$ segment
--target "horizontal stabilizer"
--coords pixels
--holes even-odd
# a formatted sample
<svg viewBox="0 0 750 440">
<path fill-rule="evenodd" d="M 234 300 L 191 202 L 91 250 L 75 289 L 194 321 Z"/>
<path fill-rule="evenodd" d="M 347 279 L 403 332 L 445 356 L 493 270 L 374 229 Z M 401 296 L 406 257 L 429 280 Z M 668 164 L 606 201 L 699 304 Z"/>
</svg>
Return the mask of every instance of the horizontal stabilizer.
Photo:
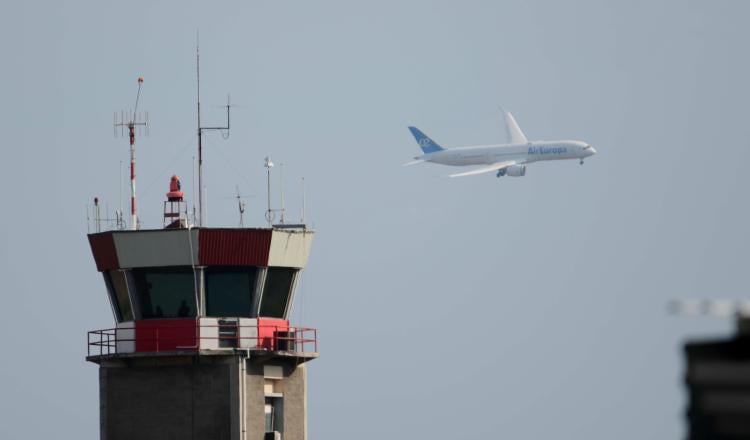
<svg viewBox="0 0 750 440">
<path fill-rule="evenodd" d="M 424 159 L 417 159 L 403 164 L 402 166 L 410 166 L 422 163 L 426 162 L 425 161 Z"/>
<path fill-rule="evenodd" d="M 466 172 L 453 174 L 448 177 L 460 177 L 476 175 L 493 172 L 506 168 L 517 163 L 516 161 L 503 161 L 487 166 L 479 168 Z"/>
</svg>

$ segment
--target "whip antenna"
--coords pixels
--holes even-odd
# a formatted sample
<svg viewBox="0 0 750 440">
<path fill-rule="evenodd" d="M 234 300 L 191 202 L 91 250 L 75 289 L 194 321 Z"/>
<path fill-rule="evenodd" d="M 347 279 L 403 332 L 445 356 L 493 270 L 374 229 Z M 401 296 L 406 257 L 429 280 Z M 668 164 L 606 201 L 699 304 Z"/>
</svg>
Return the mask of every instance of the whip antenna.
<svg viewBox="0 0 750 440">
<path fill-rule="evenodd" d="M 230 121 L 230 106 L 229 96 L 227 97 L 226 112 L 227 119 L 226 126 L 205 127 L 201 125 L 200 81 L 199 39 L 197 35 L 196 48 L 196 63 L 197 85 L 197 108 L 198 142 L 198 226 L 203 226 L 204 220 L 206 215 L 203 201 L 204 197 L 204 192 L 202 168 L 203 163 L 202 154 L 202 136 L 204 131 L 214 130 L 222 132 L 222 136 L 226 139 L 229 137 Z"/>
</svg>

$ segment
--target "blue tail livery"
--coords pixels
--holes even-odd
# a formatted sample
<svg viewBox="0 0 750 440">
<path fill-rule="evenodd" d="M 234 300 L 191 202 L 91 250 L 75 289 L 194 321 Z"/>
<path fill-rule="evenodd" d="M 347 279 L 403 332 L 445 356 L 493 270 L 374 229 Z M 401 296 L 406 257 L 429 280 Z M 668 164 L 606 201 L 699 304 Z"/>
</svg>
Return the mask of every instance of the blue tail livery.
<svg viewBox="0 0 750 440">
<path fill-rule="evenodd" d="M 444 149 L 418 129 L 416 127 L 410 126 L 409 129 L 412 134 L 416 140 L 423 152 L 426 154 L 437 152 Z"/>
</svg>

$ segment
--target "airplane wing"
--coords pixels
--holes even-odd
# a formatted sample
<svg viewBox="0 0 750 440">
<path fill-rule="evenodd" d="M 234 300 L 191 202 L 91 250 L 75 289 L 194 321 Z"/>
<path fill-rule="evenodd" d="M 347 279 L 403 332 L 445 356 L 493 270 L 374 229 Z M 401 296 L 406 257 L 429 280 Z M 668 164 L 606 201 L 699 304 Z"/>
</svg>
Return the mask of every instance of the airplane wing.
<svg viewBox="0 0 750 440">
<path fill-rule="evenodd" d="M 505 112 L 505 118 L 506 128 L 512 144 L 525 144 L 529 142 L 510 112 Z"/>
<path fill-rule="evenodd" d="M 479 168 L 466 172 L 453 174 L 448 177 L 462 177 L 466 176 L 477 175 L 487 173 L 494 172 L 507 167 L 513 165 L 517 164 L 517 161 L 503 161 L 487 166 Z"/>
</svg>

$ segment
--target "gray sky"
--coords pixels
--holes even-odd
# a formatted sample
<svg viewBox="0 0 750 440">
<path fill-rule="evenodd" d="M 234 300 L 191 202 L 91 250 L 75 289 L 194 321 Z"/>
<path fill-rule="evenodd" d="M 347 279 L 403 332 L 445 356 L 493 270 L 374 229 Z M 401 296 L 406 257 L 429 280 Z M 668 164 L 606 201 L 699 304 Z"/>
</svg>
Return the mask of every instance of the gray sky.
<svg viewBox="0 0 750 440">
<path fill-rule="evenodd" d="M 678 438 L 683 431 L 684 398 L 679 344 L 689 335 L 725 334 L 729 322 L 667 317 L 664 306 L 669 298 L 740 296 L 747 291 L 748 224 L 746 164 L 750 161 L 746 42 L 750 40 L 747 2 L 341 1 L 305 2 L 43 2 L 6 5 L 0 19 L 3 153 L 0 176 L 4 206 L 0 220 L 0 263 L 5 303 L 1 326 L 5 355 L 0 366 L 0 438 L 98 438 L 97 366 L 85 363 L 85 330 L 112 326 L 112 316 L 86 241 L 85 205 L 97 194 L 113 209 L 118 203 L 119 161 L 127 162 L 127 140 L 112 137 L 112 111 L 133 106 L 137 75 L 146 76 L 141 106 L 151 114 L 151 137 L 138 140 L 138 190 L 144 227 L 160 227 L 161 204 L 172 172 L 190 183 L 195 144 L 195 32 L 200 27 L 204 120 L 221 124 L 227 91 L 237 105 L 230 139 L 210 134 L 205 145 L 210 224 L 234 225 L 237 221 L 233 197 L 235 185 L 248 195 L 252 221 L 261 225 L 264 203 L 264 155 L 286 163 L 287 203 L 296 217 L 300 205 L 299 176 L 307 177 L 309 216 L 318 232 L 293 321 L 319 328 L 321 358 L 310 365 L 310 439 L 455 438 L 572 438 L 589 439 Z M 498 105 L 511 110 L 530 139 L 574 138 L 590 142 L 599 152 L 582 167 L 573 161 L 532 165 L 525 178 L 444 178 L 452 169 L 437 166 L 399 167 L 419 152 L 405 126 L 415 124 L 444 146 L 504 141 Z"/>
</svg>

